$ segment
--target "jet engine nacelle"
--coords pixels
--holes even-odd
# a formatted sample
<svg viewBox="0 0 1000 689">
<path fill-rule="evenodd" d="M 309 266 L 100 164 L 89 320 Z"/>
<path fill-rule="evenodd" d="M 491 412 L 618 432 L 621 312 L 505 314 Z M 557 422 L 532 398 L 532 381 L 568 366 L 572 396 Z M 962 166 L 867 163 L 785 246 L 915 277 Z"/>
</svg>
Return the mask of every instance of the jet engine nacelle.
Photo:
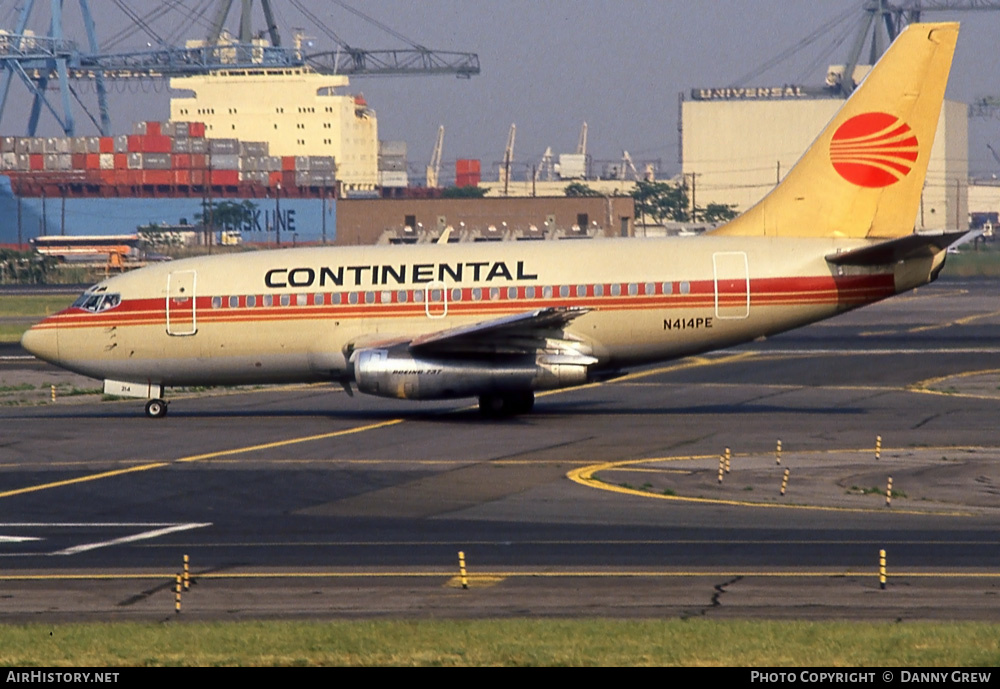
<svg viewBox="0 0 1000 689">
<path fill-rule="evenodd" d="M 495 358 L 485 361 L 475 359 L 415 357 L 405 348 L 392 349 L 371 348 L 356 351 L 352 357 L 356 385 L 361 392 L 378 396 L 405 399 L 447 399 L 478 396 L 486 394 L 559 388 L 582 384 L 588 382 L 587 365 L 546 361 L 546 356 L 517 355 L 502 359 Z"/>
</svg>

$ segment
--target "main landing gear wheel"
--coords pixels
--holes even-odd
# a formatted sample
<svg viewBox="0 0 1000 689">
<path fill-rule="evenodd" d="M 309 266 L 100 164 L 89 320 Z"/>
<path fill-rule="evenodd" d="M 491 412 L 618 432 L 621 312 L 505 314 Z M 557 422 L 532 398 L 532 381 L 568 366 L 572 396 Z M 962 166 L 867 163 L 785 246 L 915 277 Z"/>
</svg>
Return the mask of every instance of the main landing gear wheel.
<svg viewBox="0 0 1000 689">
<path fill-rule="evenodd" d="M 482 415 L 488 418 L 502 418 L 530 412 L 534 404 L 534 394 L 530 391 L 500 394 L 487 394 L 479 397 L 479 408 Z"/>
<path fill-rule="evenodd" d="M 166 416 L 167 412 L 167 402 L 161 399 L 152 399 L 147 402 L 145 409 L 146 415 L 151 418 L 161 418 Z"/>
</svg>

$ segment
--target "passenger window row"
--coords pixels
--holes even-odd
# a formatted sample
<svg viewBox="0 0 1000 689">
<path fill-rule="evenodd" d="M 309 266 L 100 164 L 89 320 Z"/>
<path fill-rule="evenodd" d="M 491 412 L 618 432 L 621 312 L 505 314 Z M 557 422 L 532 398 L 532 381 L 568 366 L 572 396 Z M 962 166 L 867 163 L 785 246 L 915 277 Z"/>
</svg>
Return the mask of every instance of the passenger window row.
<svg viewBox="0 0 1000 689">
<path fill-rule="evenodd" d="M 668 282 L 652 283 L 600 283 L 587 285 L 531 286 L 452 288 L 448 289 L 448 302 L 513 300 L 550 299 L 557 294 L 560 299 L 583 298 L 611 296 L 659 296 L 690 293 L 690 283 L 686 281 L 677 283 Z M 212 308 L 247 308 L 281 306 L 325 306 L 336 305 L 421 303 L 425 301 L 425 292 L 421 289 L 409 290 L 374 290 L 331 293 L 304 293 L 272 295 L 234 295 L 226 297 L 216 296 L 211 299 Z M 431 303 L 442 302 L 444 297 L 444 289 L 431 287 L 426 297 Z"/>
</svg>

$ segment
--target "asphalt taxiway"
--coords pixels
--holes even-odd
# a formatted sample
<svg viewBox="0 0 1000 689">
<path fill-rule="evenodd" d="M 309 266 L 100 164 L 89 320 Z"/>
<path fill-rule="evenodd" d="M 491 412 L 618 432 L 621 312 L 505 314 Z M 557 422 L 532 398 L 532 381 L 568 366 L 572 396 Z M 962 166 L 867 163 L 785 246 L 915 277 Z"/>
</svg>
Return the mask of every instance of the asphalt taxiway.
<svg viewBox="0 0 1000 689">
<path fill-rule="evenodd" d="M 182 598 L 187 617 L 595 615 L 1000 619 L 1000 281 L 943 281 L 902 297 L 752 345 L 644 369 L 610 383 L 541 395 L 532 415 L 497 422 L 482 420 L 470 404 L 408 403 L 347 395 L 334 385 L 187 392 L 174 398 L 167 419 L 148 420 L 137 401 L 105 402 L 87 393 L 93 382 L 71 380 L 14 353 L 0 363 L 0 460 L 0 619 L 150 619 L 174 614 L 173 578 L 187 554 L 194 585 Z M 879 586 L 879 550 L 886 550 L 887 587 Z M 47 402 L 48 386 L 80 392 Z M 719 458 L 730 447 L 731 467 L 718 481 Z M 459 551 L 465 554 L 467 589 L 460 580 Z"/>
</svg>

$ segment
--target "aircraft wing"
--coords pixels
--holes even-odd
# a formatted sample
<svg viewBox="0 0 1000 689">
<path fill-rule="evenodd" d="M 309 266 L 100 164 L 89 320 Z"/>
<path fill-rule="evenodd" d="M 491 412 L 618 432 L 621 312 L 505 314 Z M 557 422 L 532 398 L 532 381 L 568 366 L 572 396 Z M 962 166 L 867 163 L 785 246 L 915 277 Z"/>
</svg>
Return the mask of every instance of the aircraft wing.
<svg viewBox="0 0 1000 689">
<path fill-rule="evenodd" d="M 597 359 L 581 354 L 566 337 L 563 329 L 570 322 L 591 309 L 576 307 L 549 307 L 418 336 L 409 342 L 409 348 L 414 354 L 437 355 L 529 354 L 544 351 L 552 355 L 558 353 L 569 354 L 576 363 L 595 363 Z"/>
</svg>

